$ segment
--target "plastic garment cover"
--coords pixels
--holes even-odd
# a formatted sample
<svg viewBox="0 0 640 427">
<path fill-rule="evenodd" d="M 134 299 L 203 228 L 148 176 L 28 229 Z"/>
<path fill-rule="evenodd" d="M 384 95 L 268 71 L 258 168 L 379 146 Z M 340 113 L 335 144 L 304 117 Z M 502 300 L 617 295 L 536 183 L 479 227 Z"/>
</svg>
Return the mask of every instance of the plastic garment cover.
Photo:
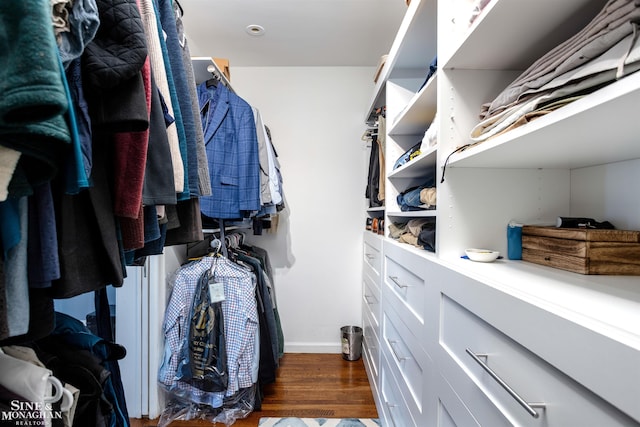
<svg viewBox="0 0 640 427">
<path fill-rule="evenodd" d="M 208 269 L 201 277 L 192 303 L 191 316 L 188 324 L 189 330 L 188 340 L 182 345 L 181 360 L 178 368 L 177 379 L 193 385 L 204 391 L 223 391 L 227 390 L 228 380 L 227 363 L 223 314 L 221 301 L 213 296 L 211 289 L 218 287 Z"/>
<path fill-rule="evenodd" d="M 243 331 L 258 328 L 247 308 L 256 308 L 255 284 L 247 270 L 226 258 L 215 254 L 183 265 L 167 281 L 172 289 L 164 320 L 165 338 L 165 349 L 158 377 L 165 403 L 157 427 L 166 427 L 175 421 L 201 420 L 228 425 L 234 424 L 237 419 L 245 418 L 255 409 L 257 390 L 256 381 L 232 368 L 241 364 L 241 357 L 253 359 L 255 351 L 254 345 L 247 345 L 257 340 L 257 334 L 240 337 Z M 218 391 L 208 391 L 224 385 L 225 380 L 227 385 Z M 251 301 L 252 306 L 244 307 Z M 241 299 L 244 295 L 245 305 Z"/>
<path fill-rule="evenodd" d="M 165 403 L 165 407 L 158 421 L 158 427 L 166 427 L 175 421 L 205 420 L 215 424 L 219 423 L 230 426 L 240 419 L 246 418 L 254 409 L 257 390 L 257 385 L 255 384 L 250 387 L 242 389 L 230 397 L 225 398 L 222 406 L 216 408 L 187 400 L 183 400 L 171 395 Z"/>
</svg>

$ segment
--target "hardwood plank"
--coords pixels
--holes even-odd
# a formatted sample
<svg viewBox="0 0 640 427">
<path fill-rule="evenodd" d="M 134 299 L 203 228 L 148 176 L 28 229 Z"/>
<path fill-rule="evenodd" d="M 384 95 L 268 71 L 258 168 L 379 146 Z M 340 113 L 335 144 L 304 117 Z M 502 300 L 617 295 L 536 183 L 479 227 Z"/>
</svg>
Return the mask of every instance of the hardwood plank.
<svg viewBox="0 0 640 427">
<path fill-rule="evenodd" d="M 257 426 L 260 417 L 284 417 L 288 416 L 312 418 L 322 417 L 335 418 L 357 417 L 362 418 L 378 418 L 377 412 L 362 359 L 355 361 L 345 361 L 340 354 L 310 354 L 286 353 L 282 359 L 278 370 L 276 382 L 265 387 L 261 411 L 253 411 L 247 418 L 237 420 L 233 425 L 239 427 Z M 169 425 L 172 427 L 189 427 L 212 426 L 210 422 L 199 420 L 175 421 Z M 141 419 L 131 419 L 131 427 L 157 427 L 157 420 Z"/>
</svg>

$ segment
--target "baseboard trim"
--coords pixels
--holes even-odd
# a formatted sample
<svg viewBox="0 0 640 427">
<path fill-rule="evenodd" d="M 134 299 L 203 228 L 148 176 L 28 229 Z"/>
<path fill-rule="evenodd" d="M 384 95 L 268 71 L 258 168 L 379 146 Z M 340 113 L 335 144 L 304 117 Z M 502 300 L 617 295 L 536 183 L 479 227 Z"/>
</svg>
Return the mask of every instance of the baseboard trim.
<svg viewBox="0 0 640 427">
<path fill-rule="evenodd" d="M 293 342 L 291 343 L 286 343 L 284 347 L 285 353 L 320 353 L 337 354 L 342 352 L 340 344 L 330 343 L 309 343 Z"/>
</svg>

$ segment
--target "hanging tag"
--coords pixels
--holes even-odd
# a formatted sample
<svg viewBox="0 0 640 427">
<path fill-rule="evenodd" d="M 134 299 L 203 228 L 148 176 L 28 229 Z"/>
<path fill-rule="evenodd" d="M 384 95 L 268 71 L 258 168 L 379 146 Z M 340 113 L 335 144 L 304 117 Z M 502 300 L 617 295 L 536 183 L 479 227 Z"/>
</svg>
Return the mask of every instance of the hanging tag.
<svg viewBox="0 0 640 427">
<path fill-rule="evenodd" d="M 223 283 L 217 282 L 210 282 L 209 285 L 210 298 L 210 302 L 213 303 L 220 302 L 225 300 L 224 288 Z"/>
</svg>

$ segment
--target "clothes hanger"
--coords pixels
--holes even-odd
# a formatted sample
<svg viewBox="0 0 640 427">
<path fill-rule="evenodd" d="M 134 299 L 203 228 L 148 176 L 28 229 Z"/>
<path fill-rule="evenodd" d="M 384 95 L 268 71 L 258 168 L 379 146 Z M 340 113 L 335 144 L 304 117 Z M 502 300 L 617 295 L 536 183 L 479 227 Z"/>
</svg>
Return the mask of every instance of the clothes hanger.
<svg viewBox="0 0 640 427">
<path fill-rule="evenodd" d="M 174 0 L 174 1 L 178 7 L 180 11 L 180 16 L 183 17 L 184 17 L 184 10 L 182 6 L 181 5 L 178 0 Z"/>
<path fill-rule="evenodd" d="M 218 77 L 214 75 L 214 76 L 206 81 L 206 88 L 215 87 L 217 88 L 219 81 L 220 81 Z"/>
<path fill-rule="evenodd" d="M 237 243 L 234 234 L 229 234 L 227 237 L 227 244 L 230 249 L 236 249 L 237 247 Z"/>
<path fill-rule="evenodd" d="M 210 245 L 212 249 L 211 256 L 221 257 L 219 256 L 221 256 L 220 252 L 222 247 L 222 241 L 216 237 L 215 237 L 210 241 Z"/>
<path fill-rule="evenodd" d="M 234 249 L 234 247 L 233 240 L 231 235 L 227 235 L 225 238 L 225 245 L 226 245 L 228 249 Z"/>
<path fill-rule="evenodd" d="M 377 136 L 378 135 L 378 131 L 377 128 L 369 128 L 367 129 L 366 129 L 361 138 L 361 140 L 366 141 L 371 141 L 373 136 Z"/>
<path fill-rule="evenodd" d="M 245 233 L 241 232 L 237 232 L 236 234 L 238 235 L 239 239 L 239 246 L 243 246 L 245 241 Z"/>
</svg>

